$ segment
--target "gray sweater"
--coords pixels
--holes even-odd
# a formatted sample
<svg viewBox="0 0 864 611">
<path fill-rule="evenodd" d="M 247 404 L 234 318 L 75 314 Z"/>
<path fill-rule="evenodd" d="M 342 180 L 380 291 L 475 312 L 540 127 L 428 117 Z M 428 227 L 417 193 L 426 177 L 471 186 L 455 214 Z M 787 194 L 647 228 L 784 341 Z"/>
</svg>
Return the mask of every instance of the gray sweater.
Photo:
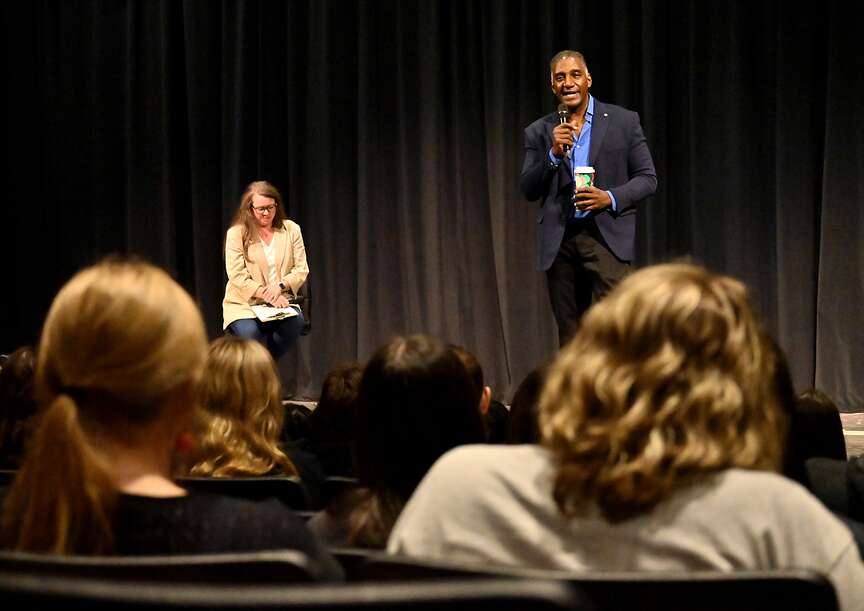
<svg viewBox="0 0 864 611">
<path fill-rule="evenodd" d="M 584 515 L 569 521 L 561 516 L 552 498 L 553 465 L 549 452 L 538 446 L 476 446 L 462 446 L 443 456 L 428 473 L 404 509 L 392 532 L 387 551 L 433 559 L 580 571 L 636 571 L 809 569 L 827 576 L 836 589 L 843 611 L 864 609 L 864 567 L 850 533 L 818 500 L 796 483 L 772 473 L 733 469 L 708 476 L 700 483 L 681 489 L 649 512 L 617 524 L 606 521 L 597 507 L 588 503 Z"/>
</svg>

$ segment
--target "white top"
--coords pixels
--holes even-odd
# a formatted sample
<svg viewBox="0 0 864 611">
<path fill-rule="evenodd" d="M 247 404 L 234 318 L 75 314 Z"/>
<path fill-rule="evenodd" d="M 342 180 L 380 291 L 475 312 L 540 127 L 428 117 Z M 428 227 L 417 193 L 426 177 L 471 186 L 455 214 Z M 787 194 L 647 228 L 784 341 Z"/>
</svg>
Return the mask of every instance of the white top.
<svg viewBox="0 0 864 611">
<path fill-rule="evenodd" d="M 615 525 L 605 520 L 595 505 L 587 506 L 585 515 L 569 521 L 560 515 L 552 497 L 553 466 L 550 454 L 539 445 L 507 446 L 477 445 L 457 447 L 440 458 L 415 491 L 393 529 L 388 546 L 388 552 L 435 559 L 578 571 L 638 571 L 807 569 L 826 575 L 837 591 L 842 610 L 864 609 L 864 568 L 850 531 L 800 485 L 774 473 L 733 469 L 706 477 L 705 482 L 680 490 L 649 512 Z"/>
<path fill-rule="evenodd" d="M 277 275 L 275 263 L 275 240 L 271 239 L 269 246 L 262 238 L 261 241 L 269 269 L 268 278 L 268 284 L 274 284 L 277 280 Z"/>
</svg>

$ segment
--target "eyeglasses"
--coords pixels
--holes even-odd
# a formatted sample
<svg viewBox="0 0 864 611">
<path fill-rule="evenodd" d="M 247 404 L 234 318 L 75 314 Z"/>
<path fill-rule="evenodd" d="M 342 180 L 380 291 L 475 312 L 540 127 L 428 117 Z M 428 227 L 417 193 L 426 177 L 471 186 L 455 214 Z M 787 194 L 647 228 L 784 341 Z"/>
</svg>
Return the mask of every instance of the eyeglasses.
<svg viewBox="0 0 864 611">
<path fill-rule="evenodd" d="M 254 212 L 261 214 L 265 213 L 270 214 L 274 212 L 277 206 L 272 204 L 265 206 L 257 207 L 251 204 L 250 207 Z"/>
</svg>

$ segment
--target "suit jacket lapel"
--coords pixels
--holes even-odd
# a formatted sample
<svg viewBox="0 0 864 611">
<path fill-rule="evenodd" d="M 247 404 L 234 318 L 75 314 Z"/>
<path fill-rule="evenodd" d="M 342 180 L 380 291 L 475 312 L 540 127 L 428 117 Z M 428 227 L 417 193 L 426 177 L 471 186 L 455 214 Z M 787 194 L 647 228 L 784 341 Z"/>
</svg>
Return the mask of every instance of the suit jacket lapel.
<svg viewBox="0 0 864 611">
<path fill-rule="evenodd" d="M 263 287 L 267 285 L 267 274 L 268 266 L 266 257 L 260 238 L 250 244 L 248 249 L 249 257 L 256 265 L 257 271 L 257 277 L 253 273 L 253 279 L 260 283 Z"/>
<path fill-rule="evenodd" d="M 274 247 L 274 264 L 277 276 L 277 280 L 281 281 L 283 264 L 285 258 L 287 241 L 287 231 L 284 226 L 280 230 L 274 231 L 273 243 Z"/>
<path fill-rule="evenodd" d="M 565 156 L 564 160 L 559 168 L 559 183 L 561 188 L 567 187 L 569 189 L 572 182 L 573 173 L 571 160 L 569 156 Z M 561 175 L 562 171 L 564 175 Z"/>
<path fill-rule="evenodd" d="M 596 168 L 596 161 L 608 128 L 608 117 L 604 110 L 604 105 L 598 102 L 595 97 L 594 106 L 594 113 L 592 121 L 591 134 L 591 143 L 589 153 L 589 165 Z"/>
</svg>

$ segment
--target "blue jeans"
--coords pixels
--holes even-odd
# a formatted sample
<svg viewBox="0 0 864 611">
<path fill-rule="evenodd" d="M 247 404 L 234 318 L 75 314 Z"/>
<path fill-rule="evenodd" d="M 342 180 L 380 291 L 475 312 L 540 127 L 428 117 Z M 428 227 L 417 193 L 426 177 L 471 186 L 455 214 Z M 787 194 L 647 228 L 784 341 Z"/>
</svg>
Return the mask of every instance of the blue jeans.
<svg viewBox="0 0 864 611">
<path fill-rule="evenodd" d="M 304 316 L 300 315 L 269 322 L 262 322 L 257 319 L 240 319 L 233 322 L 226 328 L 226 333 L 233 335 L 250 339 L 260 342 L 266 347 L 276 362 L 294 345 L 300 335 L 305 323 Z"/>
</svg>

